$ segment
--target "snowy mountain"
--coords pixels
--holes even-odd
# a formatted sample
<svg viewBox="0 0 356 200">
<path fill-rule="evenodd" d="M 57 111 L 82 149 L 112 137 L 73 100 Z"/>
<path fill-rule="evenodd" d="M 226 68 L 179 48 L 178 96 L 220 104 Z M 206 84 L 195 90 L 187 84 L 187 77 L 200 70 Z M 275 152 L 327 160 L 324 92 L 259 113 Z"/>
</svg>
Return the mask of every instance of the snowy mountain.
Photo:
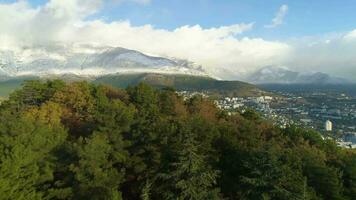
<svg viewBox="0 0 356 200">
<path fill-rule="evenodd" d="M 247 81 L 252 83 L 259 84 L 340 84 L 349 83 L 349 81 L 341 78 L 333 77 L 325 73 L 318 72 L 310 73 L 302 73 L 291 70 L 285 67 L 268 66 L 261 69 L 255 72 L 247 77 Z"/>
<path fill-rule="evenodd" d="M 13 50 L 0 50 L 0 77 L 12 77 L 33 75 L 38 76 L 46 76 L 68 74 L 74 74 L 80 76 L 98 76 L 121 73 L 142 73 L 146 72 L 155 73 L 181 74 L 198 75 L 206 75 L 206 72 L 199 66 L 189 61 L 176 59 L 171 59 L 160 57 L 150 56 L 137 51 L 116 47 L 100 47 L 88 45 L 80 45 L 62 46 L 58 45 L 56 46 L 51 46 L 31 48 L 25 48 Z"/>
</svg>

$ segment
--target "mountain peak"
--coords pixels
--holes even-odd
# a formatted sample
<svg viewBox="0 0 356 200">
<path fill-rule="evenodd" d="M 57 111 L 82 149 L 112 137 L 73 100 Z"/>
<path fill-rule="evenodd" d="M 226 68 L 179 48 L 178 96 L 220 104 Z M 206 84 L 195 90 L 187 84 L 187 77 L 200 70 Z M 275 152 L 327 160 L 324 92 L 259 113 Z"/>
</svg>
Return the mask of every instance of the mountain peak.
<svg viewBox="0 0 356 200">
<path fill-rule="evenodd" d="M 120 47 L 99 47 L 91 45 L 74 45 L 70 46 L 60 46 L 48 49 L 39 47 L 34 50 L 26 48 L 22 52 L 8 51 L 0 51 L 0 76 L 7 76 L 38 75 L 42 76 L 68 74 L 99 76 L 107 74 L 134 72 L 149 72 L 170 73 L 179 74 L 206 75 L 206 72 L 200 67 L 189 61 L 183 60 L 158 57 L 147 55 L 138 51 L 128 49 Z"/>
</svg>

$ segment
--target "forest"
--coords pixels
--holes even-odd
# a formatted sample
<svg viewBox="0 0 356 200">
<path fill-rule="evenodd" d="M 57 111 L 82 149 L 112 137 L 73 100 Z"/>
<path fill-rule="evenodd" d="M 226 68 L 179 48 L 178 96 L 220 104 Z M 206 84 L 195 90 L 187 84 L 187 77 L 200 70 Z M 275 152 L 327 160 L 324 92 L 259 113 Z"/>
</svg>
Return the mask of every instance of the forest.
<svg viewBox="0 0 356 200">
<path fill-rule="evenodd" d="M 66 83 L 60 80 L 36 81 L 25 82 L 22 87 L 11 94 L 0 106 L 0 199 L 28 200 L 37 199 L 76 199 L 111 200 L 128 199 L 157 200 L 161 199 L 176 200 L 213 200 L 217 199 L 238 200 L 352 200 L 356 199 L 356 151 L 339 148 L 333 140 L 323 139 L 319 133 L 292 126 L 282 129 L 263 119 L 253 109 L 231 115 L 217 108 L 211 100 L 196 96 L 190 99 L 185 99 L 177 94 L 172 88 L 155 89 L 145 84 L 140 84 L 123 89 L 83 82 Z"/>
</svg>

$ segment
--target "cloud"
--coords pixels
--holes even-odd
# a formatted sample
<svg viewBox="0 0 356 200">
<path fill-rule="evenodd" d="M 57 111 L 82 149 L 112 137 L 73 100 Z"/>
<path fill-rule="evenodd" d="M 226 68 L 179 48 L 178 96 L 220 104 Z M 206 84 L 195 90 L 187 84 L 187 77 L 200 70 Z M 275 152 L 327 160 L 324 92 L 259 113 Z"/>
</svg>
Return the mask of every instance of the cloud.
<svg viewBox="0 0 356 200">
<path fill-rule="evenodd" d="M 147 5 L 145 4 L 150 4 L 151 2 L 151 0 L 130 0 L 136 3 L 142 4 Z"/>
<path fill-rule="evenodd" d="M 323 72 L 334 76 L 346 78 L 356 81 L 356 56 L 356 37 L 352 37 L 354 31 L 344 33 L 337 33 L 306 37 L 302 38 L 298 38 L 288 42 L 292 49 L 289 56 L 284 65 L 289 67 L 291 69 L 301 72 Z"/>
<path fill-rule="evenodd" d="M 44 51 L 49 55 L 61 59 L 61 52 L 52 53 L 52 49 L 58 50 L 57 46 L 70 48 L 79 44 L 100 47 L 106 46 L 121 47 L 138 50 L 151 55 L 187 59 L 203 66 L 213 76 L 225 79 L 242 79 L 256 70 L 266 66 L 286 66 L 294 70 L 303 72 L 314 71 L 319 71 L 356 80 L 356 29 L 348 32 L 322 36 L 308 37 L 285 41 L 272 41 L 254 37 L 247 37 L 243 35 L 254 28 L 254 23 L 242 23 L 225 26 L 205 28 L 199 25 L 186 25 L 173 30 L 159 29 L 149 24 L 141 26 L 134 26 L 128 20 L 107 22 L 99 19 L 91 19 L 91 15 L 98 13 L 108 0 L 52 0 L 40 7 L 33 7 L 26 1 L 22 0 L 14 3 L 0 4 L 0 50 L 9 50 L 24 56 L 33 56 Z M 75 48 L 79 53 L 93 49 Z"/>
<path fill-rule="evenodd" d="M 272 20 L 271 24 L 267 25 L 265 25 L 265 28 L 274 28 L 278 26 L 283 24 L 284 19 L 288 12 L 288 6 L 286 5 L 282 5 L 279 9 L 275 16 Z"/>
<path fill-rule="evenodd" d="M 209 28 L 204 28 L 198 25 L 179 27 L 173 30 L 158 29 L 151 25 L 134 26 L 128 21 L 114 21 L 109 23 L 99 19 L 87 20 L 89 16 L 99 11 L 105 1 L 99 0 L 88 0 L 84 2 L 79 0 L 52 0 L 40 7 L 33 8 L 25 0 L 10 4 L 0 4 L 0 44 L 3 49 L 37 48 L 39 46 L 52 46 L 56 44 L 88 44 L 116 46 L 137 50 L 154 55 L 180 58 L 190 60 L 202 65 L 213 75 L 219 77 L 236 79 L 257 68 L 267 65 L 280 64 L 291 49 L 288 44 L 276 41 L 267 41 L 260 38 L 254 38 L 242 37 L 241 34 L 252 29 L 254 25 L 253 23 L 241 24 Z"/>
<path fill-rule="evenodd" d="M 76 24 L 80 24 L 88 16 L 96 13 L 103 3 L 101 0 L 88 0 L 84 1 L 76 0 L 52 0 L 42 7 L 36 8 L 32 8 L 28 2 L 23 0 L 10 4 L 0 4 L 0 43 L 2 47 L 10 47 L 18 45 L 22 45 L 43 44 L 52 42 L 63 32 L 67 29 Z"/>
<path fill-rule="evenodd" d="M 354 30 L 353 30 L 346 34 L 344 34 L 346 35 L 342 38 L 348 41 L 351 41 L 356 40 L 356 29 Z"/>
<path fill-rule="evenodd" d="M 143 5 L 147 5 L 151 3 L 153 1 L 149 0 L 111 0 L 116 3 L 121 3 L 130 2 L 139 4 Z"/>
<path fill-rule="evenodd" d="M 189 26 L 182 26 L 171 31 L 163 29 L 157 29 L 150 25 L 140 26 L 134 26 L 128 21 L 124 21 L 108 23 L 99 20 L 86 22 L 79 27 L 74 27 L 60 37 L 62 42 L 103 44 L 113 46 L 119 46 L 137 50 L 151 54 L 168 57 L 175 57 L 190 60 L 202 65 L 213 75 L 224 78 L 236 78 L 262 65 L 277 63 L 289 49 L 288 45 L 278 42 L 268 41 L 258 38 L 252 38 L 244 37 L 240 39 L 236 37 L 244 32 L 252 29 L 253 24 L 238 24 L 213 28 L 203 28 L 199 25 Z"/>
</svg>

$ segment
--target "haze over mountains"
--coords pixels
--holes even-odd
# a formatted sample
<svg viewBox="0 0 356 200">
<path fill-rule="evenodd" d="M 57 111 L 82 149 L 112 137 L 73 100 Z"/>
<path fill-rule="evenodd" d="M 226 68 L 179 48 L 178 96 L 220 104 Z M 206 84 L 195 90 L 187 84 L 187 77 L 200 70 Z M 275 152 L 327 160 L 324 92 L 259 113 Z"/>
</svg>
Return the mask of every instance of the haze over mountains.
<svg viewBox="0 0 356 200">
<path fill-rule="evenodd" d="M 127 49 L 118 47 L 100 47 L 89 45 L 74 45 L 68 46 L 39 47 L 34 50 L 33 48 L 14 51 L 4 51 L 0 52 L 0 67 L 1 71 L 0 78 L 0 96 L 6 96 L 12 91 L 20 87 L 24 80 L 51 79 L 60 79 L 71 82 L 84 80 L 98 84 L 104 84 L 124 88 L 130 85 L 136 85 L 141 82 L 146 83 L 157 88 L 170 87 L 180 90 L 189 91 L 203 91 L 214 95 L 239 96 L 257 96 L 263 94 L 264 91 L 251 84 L 238 81 L 228 81 L 218 80 L 209 75 L 201 66 L 189 61 L 180 59 L 150 56 L 137 51 Z"/>
<path fill-rule="evenodd" d="M 328 74 L 320 72 L 298 72 L 291 70 L 286 67 L 267 66 L 255 72 L 247 77 L 246 81 L 256 84 L 344 84 L 351 83 L 349 80 L 341 78 L 331 76 Z"/>
<path fill-rule="evenodd" d="M 163 74 L 176 74 L 198 76 L 207 76 L 214 77 L 214 72 L 209 71 L 204 69 L 204 67 L 192 62 L 181 59 L 160 57 L 147 55 L 141 52 L 118 47 L 99 46 L 83 44 L 71 45 L 59 45 L 31 47 L 12 50 L 0 50 L 0 80 L 7 80 L 23 76 L 50 77 L 72 76 L 81 77 L 100 77 L 105 75 L 154 73 Z M 285 67 L 268 66 L 256 71 L 249 75 L 242 78 L 245 81 L 256 84 L 276 83 L 281 84 L 339 84 L 350 83 L 345 79 L 333 77 L 327 74 L 319 72 L 310 73 L 306 72 L 302 73 L 291 70 Z"/>
</svg>

